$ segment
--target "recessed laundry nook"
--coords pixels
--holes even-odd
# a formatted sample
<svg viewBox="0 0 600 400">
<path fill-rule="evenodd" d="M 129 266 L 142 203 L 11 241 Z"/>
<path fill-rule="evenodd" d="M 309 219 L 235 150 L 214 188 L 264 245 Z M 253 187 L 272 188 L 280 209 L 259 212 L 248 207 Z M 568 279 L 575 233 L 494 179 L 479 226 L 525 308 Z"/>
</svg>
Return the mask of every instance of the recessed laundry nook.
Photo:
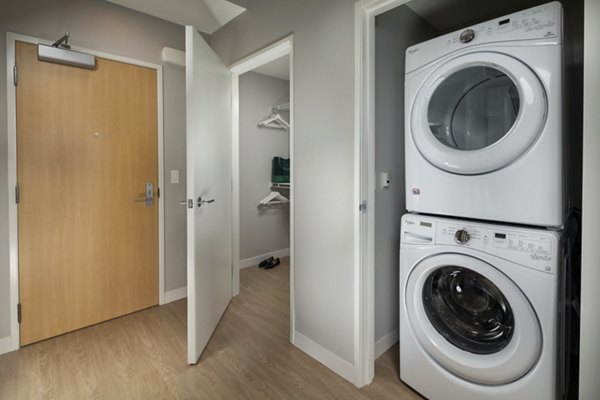
<svg viewBox="0 0 600 400">
<path fill-rule="evenodd" d="M 372 319 L 372 356 L 374 360 L 399 340 L 399 379 L 428 399 L 577 398 L 577 382 L 579 311 L 579 262 L 572 252 L 578 247 L 581 219 L 581 112 L 583 80 L 578 68 L 582 63 L 582 3 L 509 2 L 492 3 L 396 1 L 372 9 L 372 41 L 365 54 L 372 54 L 363 79 L 371 84 L 363 99 L 363 140 L 367 142 L 362 159 L 366 203 L 375 205 L 366 217 L 362 251 L 372 268 Z M 523 270 L 524 280 L 512 274 L 513 265 Z M 517 343 L 526 343 L 529 352 L 518 349 Z M 366 368 L 364 374 L 378 374 Z"/>
</svg>

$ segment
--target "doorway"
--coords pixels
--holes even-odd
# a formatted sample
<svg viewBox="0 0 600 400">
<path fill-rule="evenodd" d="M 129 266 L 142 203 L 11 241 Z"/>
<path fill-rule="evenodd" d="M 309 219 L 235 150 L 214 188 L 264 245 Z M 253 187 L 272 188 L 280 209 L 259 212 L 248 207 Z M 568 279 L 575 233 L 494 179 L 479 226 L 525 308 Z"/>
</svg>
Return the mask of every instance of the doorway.
<svg viewBox="0 0 600 400">
<path fill-rule="evenodd" d="M 293 341 L 294 324 L 293 267 L 293 223 L 294 219 L 293 156 L 293 73 L 292 37 L 282 40 L 237 63 L 231 67 L 233 78 L 233 203 L 233 295 L 240 294 L 240 269 L 252 267 L 264 269 L 265 275 L 273 268 L 289 268 L 290 302 L 290 341 Z"/>
<path fill-rule="evenodd" d="M 39 39 L 8 33 L 8 62 L 18 66 L 20 80 L 8 88 L 9 118 L 9 184 L 16 197 L 10 207 L 10 248 L 11 302 L 15 311 L 11 317 L 11 350 L 35 342 L 159 304 L 163 297 L 162 282 L 162 205 L 159 198 L 159 189 L 162 183 L 161 69 L 157 66 L 95 52 L 87 52 L 98 56 L 96 69 L 88 70 L 37 60 L 37 43 L 46 43 Z"/>
</svg>

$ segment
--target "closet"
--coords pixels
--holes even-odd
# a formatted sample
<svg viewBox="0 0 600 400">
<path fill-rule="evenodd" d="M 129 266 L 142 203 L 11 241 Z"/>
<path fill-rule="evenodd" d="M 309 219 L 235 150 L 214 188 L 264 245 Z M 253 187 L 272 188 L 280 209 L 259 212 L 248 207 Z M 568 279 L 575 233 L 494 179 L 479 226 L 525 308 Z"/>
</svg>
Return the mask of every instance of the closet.
<svg viewBox="0 0 600 400">
<path fill-rule="evenodd" d="M 290 107 L 289 56 L 284 56 L 239 76 L 239 179 L 240 187 L 239 196 L 240 268 L 253 267 L 269 257 L 279 258 L 282 262 L 286 261 L 285 257 L 289 256 L 290 238 L 290 141 L 289 133 L 290 121 Z"/>
</svg>

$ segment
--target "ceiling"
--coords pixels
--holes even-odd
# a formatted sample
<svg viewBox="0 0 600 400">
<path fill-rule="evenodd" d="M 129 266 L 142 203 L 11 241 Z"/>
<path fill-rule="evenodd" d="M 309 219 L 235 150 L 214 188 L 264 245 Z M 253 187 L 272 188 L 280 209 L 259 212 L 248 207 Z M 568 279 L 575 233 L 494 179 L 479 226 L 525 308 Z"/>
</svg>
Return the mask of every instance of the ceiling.
<svg viewBox="0 0 600 400">
<path fill-rule="evenodd" d="M 290 69 L 289 56 L 286 55 L 254 69 L 253 72 L 254 72 L 289 81 L 290 77 L 289 71 Z"/>
<path fill-rule="evenodd" d="M 442 34 L 452 31 L 477 23 L 498 17 L 548 2 L 548 0 L 511 0 L 493 1 L 471 0 L 414 0 L 407 3 L 408 7 L 424 19 L 437 30 Z"/>
<path fill-rule="evenodd" d="M 181 25 L 193 25 L 200 31 L 209 34 L 213 33 L 222 26 L 246 10 L 232 1 L 222 0 L 105 0 L 110 2 Z"/>
</svg>

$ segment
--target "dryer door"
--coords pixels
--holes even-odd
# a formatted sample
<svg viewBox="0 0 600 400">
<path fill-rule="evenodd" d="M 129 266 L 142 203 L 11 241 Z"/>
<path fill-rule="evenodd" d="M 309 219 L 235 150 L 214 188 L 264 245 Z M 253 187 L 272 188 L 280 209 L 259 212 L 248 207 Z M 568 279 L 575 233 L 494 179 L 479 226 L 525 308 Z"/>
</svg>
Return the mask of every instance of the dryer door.
<svg viewBox="0 0 600 400">
<path fill-rule="evenodd" d="M 411 113 L 411 134 L 415 144 L 423 156 L 433 165 L 451 173 L 470 175 L 488 173 L 508 166 L 530 148 L 541 132 L 546 120 L 547 108 L 546 91 L 533 71 L 517 59 L 496 52 L 478 52 L 460 56 L 442 64 L 424 82 L 416 96 Z"/>
<path fill-rule="evenodd" d="M 406 283 L 404 300 L 410 327 L 417 341 L 433 360 L 452 374 L 470 382 L 488 385 L 506 384 L 515 381 L 532 369 L 540 357 L 542 346 L 542 333 L 538 319 L 528 300 L 514 282 L 495 267 L 479 259 L 462 254 L 446 253 L 424 259 L 411 272 Z"/>
</svg>

